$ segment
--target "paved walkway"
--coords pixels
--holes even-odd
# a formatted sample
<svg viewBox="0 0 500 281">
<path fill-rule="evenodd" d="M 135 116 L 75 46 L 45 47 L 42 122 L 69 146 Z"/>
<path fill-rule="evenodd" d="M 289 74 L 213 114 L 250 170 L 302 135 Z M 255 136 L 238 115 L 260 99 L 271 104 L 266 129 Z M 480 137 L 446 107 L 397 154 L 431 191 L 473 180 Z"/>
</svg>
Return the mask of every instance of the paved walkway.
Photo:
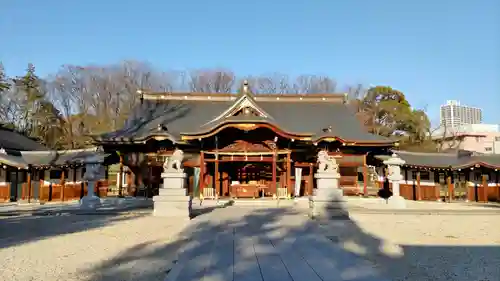
<svg viewBox="0 0 500 281">
<path fill-rule="evenodd" d="M 389 279 L 383 278 L 375 266 L 360 256 L 344 250 L 319 232 L 315 224 L 310 222 L 307 217 L 302 214 L 284 210 L 245 210 L 232 208 L 216 210 L 209 214 L 203 216 L 191 227 L 192 241 L 186 245 L 181 254 L 178 261 L 167 276 L 166 281 L 192 281 L 196 280 L 215 281 L 224 281 L 228 280 L 241 281 L 288 281 L 314 281 L 363 280 L 380 281 Z"/>
</svg>

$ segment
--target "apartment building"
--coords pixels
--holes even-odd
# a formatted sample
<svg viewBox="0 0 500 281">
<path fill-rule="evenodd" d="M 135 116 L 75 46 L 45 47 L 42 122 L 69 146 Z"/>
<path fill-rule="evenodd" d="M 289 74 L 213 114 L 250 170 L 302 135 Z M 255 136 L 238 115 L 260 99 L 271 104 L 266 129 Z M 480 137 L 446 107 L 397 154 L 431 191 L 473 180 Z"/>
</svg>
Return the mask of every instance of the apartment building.
<svg viewBox="0 0 500 281">
<path fill-rule="evenodd" d="M 461 105 L 459 101 L 453 100 L 448 100 L 446 104 L 440 107 L 440 124 L 449 128 L 454 129 L 462 125 L 469 124 L 478 124 L 482 123 L 482 111 L 480 108 Z"/>
</svg>

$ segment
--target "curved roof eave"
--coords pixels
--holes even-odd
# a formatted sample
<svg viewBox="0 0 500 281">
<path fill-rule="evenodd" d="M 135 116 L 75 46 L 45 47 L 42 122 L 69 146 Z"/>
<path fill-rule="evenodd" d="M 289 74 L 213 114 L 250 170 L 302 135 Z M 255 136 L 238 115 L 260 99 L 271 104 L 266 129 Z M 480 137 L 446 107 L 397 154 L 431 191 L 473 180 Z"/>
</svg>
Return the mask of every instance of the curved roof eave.
<svg viewBox="0 0 500 281">
<path fill-rule="evenodd" d="M 398 141 L 388 139 L 386 140 L 361 140 L 345 139 L 335 134 L 327 134 L 329 135 L 324 135 L 316 137 L 316 138 L 312 137 L 312 141 L 316 143 L 318 143 L 322 141 L 335 141 L 337 140 L 343 143 L 362 144 L 370 144 L 385 145 L 390 146 L 397 142 Z"/>
<path fill-rule="evenodd" d="M 225 120 L 207 128 L 206 130 L 195 132 L 185 132 L 181 133 L 181 137 L 201 137 L 205 135 L 209 135 L 210 136 L 217 133 L 226 128 L 231 126 L 235 126 L 235 127 L 239 124 L 243 125 L 250 124 L 263 124 L 268 125 L 276 129 L 277 129 L 277 133 L 287 137 L 295 137 L 310 140 L 311 133 L 301 133 L 291 132 L 281 127 L 277 124 L 269 120 L 262 119 L 258 120 L 252 120 Z"/>
<path fill-rule="evenodd" d="M 482 161 L 473 161 L 460 165 L 452 166 L 453 169 L 463 169 L 478 166 L 478 165 L 484 167 L 492 169 L 500 169 L 500 165 L 497 165 Z"/>
<path fill-rule="evenodd" d="M 99 143 L 117 143 L 124 144 L 128 143 L 133 144 L 140 143 L 144 143 L 152 139 L 154 139 L 158 141 L 169 140 L 174 143 L 177 143 L 181 141 L 180 138 L 177 137 L 172 134 L 163 132 L 161 133 L 153 133 L 145 136 L 135 137 L 134 138 L 128 137 L 120 137 L 107 139 L 103 139 L 95 140 Z"/>
</svg>

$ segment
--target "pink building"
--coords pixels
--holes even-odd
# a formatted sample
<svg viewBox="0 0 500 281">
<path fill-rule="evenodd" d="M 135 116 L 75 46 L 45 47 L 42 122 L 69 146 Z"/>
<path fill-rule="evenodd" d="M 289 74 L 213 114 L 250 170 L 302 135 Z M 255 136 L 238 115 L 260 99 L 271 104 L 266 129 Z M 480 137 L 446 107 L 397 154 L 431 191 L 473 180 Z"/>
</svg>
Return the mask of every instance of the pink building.
<svg viewBox="0 0 500 281">
<path fill-rule="evenodd" d="M 434 137 L 434 141 L 436 139 L 439 150 L 444 151 L 450 149 L 458 149 L 470 151 L 479 153 L 488 154 L 500 154 L 500 132 L 457 132 L 459 133 L 448 134 L 443 137 Z"/>
</svg>

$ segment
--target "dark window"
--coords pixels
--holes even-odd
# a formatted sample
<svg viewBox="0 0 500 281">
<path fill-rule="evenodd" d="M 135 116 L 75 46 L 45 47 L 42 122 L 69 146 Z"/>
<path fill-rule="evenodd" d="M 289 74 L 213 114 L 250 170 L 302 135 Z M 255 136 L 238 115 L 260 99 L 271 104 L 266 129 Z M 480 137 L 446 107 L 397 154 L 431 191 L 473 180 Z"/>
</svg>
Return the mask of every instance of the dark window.
<svg viewBox="0 0 500 281">
<path fill-rule="evenodd" d="M 420 171 L 420 180 L 422 181 L 426 181 L 430 180 L 430 172 L 426 171 Z M 417 171 L 412 171 L 412 178 L 413 180 L 417 180 Z"/>
<path fill-rule="evenodd" d="M 430 172 L 426 171 L 420 171 L 420 176 L 421 180 L 427 181 L 430 180 Z"/>
<path fill-rule="evenodd" d="M 62 170 L 51 170 L 50 173 L 50 179 L 61 179 L 62 174 Z"/>
</svg>

